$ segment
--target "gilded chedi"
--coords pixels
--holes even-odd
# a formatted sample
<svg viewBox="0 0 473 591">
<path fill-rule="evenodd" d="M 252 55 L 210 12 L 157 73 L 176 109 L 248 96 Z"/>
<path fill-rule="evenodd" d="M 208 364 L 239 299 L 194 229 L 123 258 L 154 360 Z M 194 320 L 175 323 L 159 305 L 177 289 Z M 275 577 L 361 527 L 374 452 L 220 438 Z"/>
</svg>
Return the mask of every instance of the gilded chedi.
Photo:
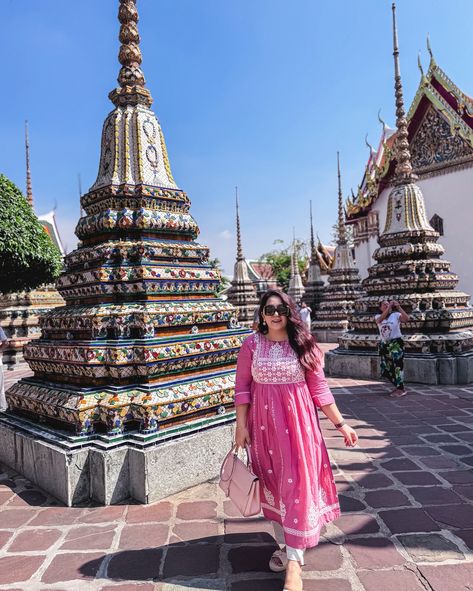
<svg viewBox="0 0 473 591">
<path fill-rule="evenodd" d="M 251 326 L 253 323 L 253 317 L 259 302 L 255 286 L 249 276 L 247 263 L 243 254 L 241 235 L 238 194 L 238 191 L 236 187 L 236 218 L 237 248 L 236 261 L 234 267 L 234 273 L 230 288 L 227 292 L 228 301 L 234 305 L 237 309 L 239 322 L 244 325 Z"/>
<path fill-rule="evenodd" d="M 65 257 L 65 271 L 56 284 L 67 305 L 52 311 L 41 320 L 42 337 L 25 348 L 25 357 L 34 373 L 34 378 L 22 380 L 8 391 L 7 398 L 11 409 L 58 421 L 74 427 L 79 434 L 92 434 L 96 428 L 111 434 L 122 433 L 127 424 L 146 433 L 176 421 L 187 421 L 198 415 L 220 413 L 233 403 L 234 369 L 239 348 L 248 331 L 239 327 L 235 309 L 216 296 L 220 281 L 219 273 L 209 265 L 209 249 L 195 242 L 200 230 L 189 211 L 190 200 L 173 179 L 160 122 L 151 109 L 152 99 L 142 72 L 136 0 L 120 0 L 120 60 L 119 86 L 108 95 L 115 107 L 106 119 L 103 128 L 98 179 L 81 199 L 84 214 L 77 224 L 78 249 Z"/>
<path fill-rule="evenodd" d="M 333 265 L 329 272 L 328 284 L 324 289 L 312 326 L 312 330 L 319 341 L 326 342 L 336 341 L 339 335 L 348 329 L 349 318 L 354 311 L 354 303 L 363 293 L 359 271 L 355 266 L 351 247 L 348 242 L 345 221 L 345 216 L 343 208 L 339 156 L 337 152 L 338 184 L 338 223 L 337 228 L 338 234 Z"/>
<path fill-rule="evenodd" d="M 305 288 L 305 292 L 302 298 L 311 309 L 314 314 L 318 308 L 323 295 L 325 285 L 321 275 L 321 267 L 319 259 L 319 254 L 315 243 L 312 210 L 312 200 L 310 203 L 310 245 L 311 249 L 310 254 L 309 265 L 307 273 L 307 280 Z"/>
<path fill-rule="evenodd" d="M 369 276 L 362 282 L 367 295 L 356 302 L 356 311 L 350 322 L 354 329 L 341 338 L 338 352 L 363 351 L 374 350 L 378 341 L 378 332 L 374 319 L 379 310 L 379 303 L 385 299 L 396 299 L 410 314 L 411 320 L 402 326 L 407 353 L 420 353 L 432 355 L 465 353 L 473 350 L 473 310 L 470 305 L 468 295 L 456 290 L 458 276 L 451 271 L 449 262 L 441 258 L 445 249 L 438 243 L 439 235 L 431 226 L 426 215 L 424 199 L 413 172 L 399 65 L 399 55 L 394 4 L 393 7 L 393 27 L 397 131 L 393 148 L 396 159 L 395 178 L 394 185 L 389 196 L 387 214 L 384 230 L 379 237 L 379 248 L 372 254 L 376 262 L 369 270 Z"/>
</svg>

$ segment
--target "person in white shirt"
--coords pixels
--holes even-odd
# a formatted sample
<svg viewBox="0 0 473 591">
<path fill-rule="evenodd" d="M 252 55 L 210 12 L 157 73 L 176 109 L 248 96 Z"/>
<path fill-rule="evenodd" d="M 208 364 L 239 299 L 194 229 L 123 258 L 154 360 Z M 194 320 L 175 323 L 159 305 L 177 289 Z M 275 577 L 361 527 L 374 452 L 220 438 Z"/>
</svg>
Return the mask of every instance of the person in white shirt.
<svg viewBox="0 0 473 591">
<path fill-rule="evenodd" d="M 5 384 L 2 359 L 3 351 L 7 346 L 9 341 L 5 334 L 4 330 L 0 326 L 0 412 L 3 412 L 7 410 L 7 404 L 5 394 Z"/>
<path fill-rule="evenodd" d="M 311 309 L 307 304 L 306 302 L 302 301 L 300 305 L 299 312 L 301 319 L 307 328 L 310 333 L 311 330 L 311 314 L 312 310 Z"/>
<path fill-rule="evenodd" d="M 395 388 L 389 396 L 399 398 L 407 394 L 404 383 L 403 363 L 404 359 L 404 343 L 401 331 L 401 323 L 409 321 L 410 317 L 402 308 L 398 302 L 394 300 L 391 301 L 385 300 L 380 303 L 380 309 L 381 313 L 375 316 L 380 335 L 379 352 L 381 359 L 381 375 L 391 381 Z"/>
</svg>

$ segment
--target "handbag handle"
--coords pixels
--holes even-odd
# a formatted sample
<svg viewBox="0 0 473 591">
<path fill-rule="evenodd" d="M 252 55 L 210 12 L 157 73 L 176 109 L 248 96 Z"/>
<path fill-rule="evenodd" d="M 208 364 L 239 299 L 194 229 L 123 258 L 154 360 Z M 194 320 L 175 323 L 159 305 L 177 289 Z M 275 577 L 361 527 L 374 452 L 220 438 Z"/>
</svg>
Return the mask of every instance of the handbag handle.
<svg viewBox="0 0 473 591">
<path fill-rule="evenodd" d="M 237 447 L 235 443 L 225 457 L 220 470 L 220 478 L 224 483 L 231 479 L 233 472 L 235 464 L 235 460 L 237 457 Z M 224 467 L 226 464 L 227 459 L 233 452 L 233 459 L 232 468 L 227 479 L 223 478 Z M 249 446 L 245 444 L 245 450 L 247 454 L 248 461 L 247 466 L 252 470 L 252 465 L 251 454 Z"/>
</svg>

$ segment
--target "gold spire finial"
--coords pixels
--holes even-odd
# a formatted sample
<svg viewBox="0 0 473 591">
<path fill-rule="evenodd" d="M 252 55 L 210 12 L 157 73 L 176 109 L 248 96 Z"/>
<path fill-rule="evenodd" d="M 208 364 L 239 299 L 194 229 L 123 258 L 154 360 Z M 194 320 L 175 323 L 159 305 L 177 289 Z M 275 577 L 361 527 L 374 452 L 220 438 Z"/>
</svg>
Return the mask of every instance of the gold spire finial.
<svg viewBox="0 0 473 591">
<path fill-rule="evenodd" d="M 383 135 L 385 135 L 387 127 L 386 123 L 385 122 L 381 117 L 381 107 L 378 111 L 378 121 L 382 124 L 383 128 Z"/>
<path fill-rule="evenodd" d="M 429 35 L 428 33 L 426 39 L 427 49 L 429 54 L 431 58 L 431 60 L 435 60 L 434 59 L 433 53 L 431 48 Z"/>
<path fill-rule="evenodd" d="M 314 229 L 313 225 L 312 204 L 312 200 L 310 200 L 310 237 L 311 253 L 311 257 L 313 258 L 315 254 L 316 246 L 315 248 Z"/>
<path fill-rule="evenodd" d="M 149 90 L 145 88 L 145 78 L 141 68 L 142 58 L 141 51 L 139 46 L 140 38 L 137 25 L 139 18 L 135 0 L 120 0 L 118 18 L 120 25 L 119 39 L 121 44 L 119 52 L 119 60 L 121 67 L 118 78 L 119 88 L 114 89 L 108 96 L 116 106 L 143 104 L 149 107 L 152 103 L 152 98 Z"/>
<path fill-rule="evenodd" d="M 26 163 L 26 198 L 30 206 L 33 208 L 33 197 L 31 175 L 30 166 L 29 143 L 28 122 L 29 121 L 25 120 L 25 141 Z"/>
<path fill-rule="evenodd" d="M 241 237 L 240 224 L 239 209 L 238 188 L 239 187 L 235 186 L 235 191 L 236 213 L 236 218 L 237 240 L 237 261 L 245 260 L 244 259 L 242 248 Z"/>
<path fill-rule="evenodd" d="M 402 184 L 412 182 L 415 178 L 413 172 L 409 148 L 408 135 L 408 128 L 404 105 L 402 84 L 400 72 L 399 57 L 398 41 L 396 17 L 396 6 L 394 1 L 392 5 L 393 23 L 393 49 L 395 76 L 395 88 L 396 120 L 397 132 L 395 146 L 395 156 L 397 161 L 395 170 L 396 182 Z"/>
<path fill-rule="evenodd" d="M 423 69 L 422 65 L 420 51 L 418 54 L 418 67 L 421 74 L 422 79 L 425 78 L 424 70 Z"/>
<path fill-rule="evenodd" d="M 346 244 L 346 232 L 344 216 L 343 203 L 341 181 L 340 164 L 339 153 L 337 150 L 337 160 L 338 182 L 338 231 L 339 237 L 338 244 Z"/>
<path fill-rule="evenodd" d="M 368 138 L 368 132 L 365 136 L 365 143 L 368 148 L 369 148 L 370 152 L 370 156 L 372 160 L 375 152 L 371 144 L 369 143 Z"/>
</svg>

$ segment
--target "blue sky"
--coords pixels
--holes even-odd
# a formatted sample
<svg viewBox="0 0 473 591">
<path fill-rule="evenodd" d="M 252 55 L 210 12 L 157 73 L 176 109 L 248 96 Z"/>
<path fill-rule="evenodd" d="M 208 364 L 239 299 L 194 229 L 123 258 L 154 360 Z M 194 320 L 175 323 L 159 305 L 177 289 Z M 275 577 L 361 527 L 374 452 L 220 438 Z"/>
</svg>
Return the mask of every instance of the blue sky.
<svg viewBox="0 0 473 591">
<path fill-rule="evenodd" d="M 390 1 L 384 0 L 291 0 L 138 0 L 143 67 L 165 135 L 175 180 L 192 199 L 192 212 L 201 228 L 200 238 L 223 263 L 225 270 L 231 274 L 234 257 L 234 186 L 239 185 L 245 256 L 253 259 L 272 249 L 274 239 L 290 240 L 295 225 L 297 238 L 307 238 L 309 199 L 313 200 L 316 229 L 324 241 L 329 241 L 336 216 L 336 151 L 340 149 L 344 195 L 360 183 L 368 151 L 363 141 L 366 133 L 374 145 L 379 137 L 378 108 L 389 125 L 394 123 L 393 73 Z M 33 186 L 36 211 L 43 214 L 57 205 L 58 224 L 68 250 L 75 248 L 74 228 L 79 216 L 78 173 L 85 191 L 96 179 L 102 123 L 112 106 L 106 95 L 116 86 L 118 42 L 117 0 L 2 0 L 2 91 L 0 95 L 0 170 L 24 189 L 24 120 L 29 119 Z M 399 0 L 397 4 L 402 73 L 407 107 L 419 85 L 418 52 L 427 69 L 426 36 L 428 32 L 437 62 L 464 92 L 473 94 L 472 43 L 473 3 L 469 0 Z"/>
</svg>

